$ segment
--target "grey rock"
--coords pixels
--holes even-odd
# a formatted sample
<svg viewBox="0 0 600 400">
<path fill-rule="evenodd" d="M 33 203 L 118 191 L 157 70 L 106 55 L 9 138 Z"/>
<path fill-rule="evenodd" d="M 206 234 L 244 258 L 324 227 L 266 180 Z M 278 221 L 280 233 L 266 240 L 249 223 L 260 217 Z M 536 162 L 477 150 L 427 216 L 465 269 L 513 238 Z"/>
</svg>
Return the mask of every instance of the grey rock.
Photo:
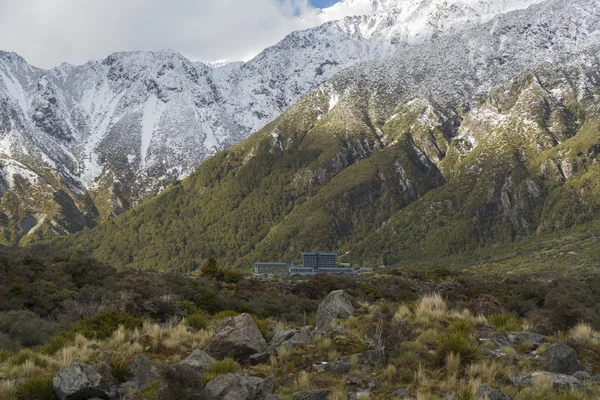
<svg viewBox="0 0 600 400">
<path fill-rule="evenodd" d="M 404 388 L 402 389 L 398 389 L 391 393 L 391 397 L 394 398 L 410 398 L 410 389 L 408 388 Z"/>
<path fill-rule="evenodd" d="M 593 376 L 589 379 L 593 382 L 597 382 L 596 383 L 600 382 L 600 375 L 596 375 L 594 376 Z"/>
<path fill-rule="evenodd" d="M 547 342 L 547 337 L 543 335 L 525 331 L 520 332 L 512 332 L 508 334 L 508 339 L 511 344 L 529 344 L 536 348 Z"/>
<path fill-rule="evenodd" d="M 584 385 L 582 385 L 578 379 L 572 376 L 563 374 L 554 373 L 543 371 L 537 371 L 532 373 L 520 375 L 510 376 L 510 379 L 514 386 L 525 387 L 532 386 L 535 379 L 549 379 L 552 383 L 552 388 L 559 390 L 569 390 L 573 389 L 585 391 L 587 390 Z"/>
<path fill-rule="evenodd" d="M 454 400 L 458 397 L 457 396 L 456 392 L 452 391 L 448 392 L 447 392 L 443 398 L 443 400 Z"/>
<path fill-rule="evenodd" d="M 570 347 L 563 344 L 553 344 L 550 348 L 548 352 L 544 363 L 544 367 L 546 371 L 569 375 L 578 371 L 580 366 L 578 359 L 577 352 Z"/>
<path fill-rule="evenodd" d="M 328 370 L 333 373 L 336 374 L 341 375 L 346 374 L 348 373 L 354 369 L 354 365 L 352 363 L 348 362 L 340 361 L 336 361 L 329 365 L 329 366 Z"/>
<path fill-rule="evenodd" d="M 320 304 L 317 311 L 317 321 L 316 332 L 322 332 L 331 327 L 334 326 L 337 319 L 346 319 L 354 314 L 355 310 L 351 302 L 351 297 L 342 290 L 337 290 L 330 293 Z"/>
<path fill-rule="evenodd" d="M 248 360 L 251 365 L 255 365 L 267 363 L 270 359 L 271 355 L 271 353 L 267 352 L 261 352 L 263 353 L 258 353 L 251 356 L 250 356 Z"/>
<path fill-rule="evenodd" d="M 272 352 L 280 348 L 284 347 L 291 348 L 296 347 L 303 343 L 312 343 L 311 328 L 308 326 L 298 329 L 287 329 L 279 331 L 276 331 L 273 337 L 269 343 L 267 349 L 268 352 Z"/>
<path fill-rule="evenodd" d="M 333 392 L 328 389 L 319 389 L 317 390 L 301 391 L 293 394 L 295 400 L 327 400 Z"/>
<path fill-rule="evenodd" d="M 145 356 L 139 356 L 130 364 L 129 371 L 132 377 L 131 381 L 134 382 L 137 389 L 145 389 L 158 377 L 158 373 L 156 368 L 152 364 L 149 358 Z"/>
<path fill-rule="evenodd" d="M 255 377 L 239 374 L 230 374 L 221 375 L 209 382 L 201 393 L 201 398 L 205 400 L 261 400 L 268 396 L 272 396 L 274 389 L 275 381 L 273 377 L 264 378 Z"/>
<path fill-rule="evenodd" d="M 220 359 L 227 357 L 231 357 L 239 360 L 245 362 L 254 354 L 263 352 L 266 348 L 267 344 L 261 333 L 249 314 L 242 314 L 235 317 L 229 317 L 224 319 L 216 330 L 214 335 L 204 350 L 213 357 Z"/>
<path fill-rule="evenodd" d="M 107 400 L 109 398 L 108 394 L 102 387 L 102 376 L 96 372 L 89 366 L 85 364 L 77 363 L 60 371 L 52 380 L 56 394 L 59 400 L 85 400 L 96 397 Z"/>
<path fill-rule="evenodd" d="M 585 371 L 577 371 L 572 375 L 581 381 L 582 380 L 590 380 L 591 378 L 591 376 L 589 372 Z"/>
<path fill-rule="evenodd" d="M 493 389 L 486 385 L 480 385 L 480 386 L 476 395 L 476 400 L 511 400 L 502 390 L 498 389 Z"/>
<path fill-rule="evenodd" d="M 211 355 L 200 349 L 196 349 L 188 357 L 180 362 L 181 365 L 189 366 L 200 373 L 207 371 L 215 360 Z"/>
</svg>

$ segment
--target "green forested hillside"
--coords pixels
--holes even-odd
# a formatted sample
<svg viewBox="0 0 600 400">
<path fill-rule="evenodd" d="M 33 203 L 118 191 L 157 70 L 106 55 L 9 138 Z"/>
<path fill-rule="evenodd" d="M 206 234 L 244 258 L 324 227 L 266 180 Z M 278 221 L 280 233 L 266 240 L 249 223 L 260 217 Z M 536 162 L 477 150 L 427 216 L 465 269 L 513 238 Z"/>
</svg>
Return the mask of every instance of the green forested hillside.
<svg viewBox="0 0 600 400">
<path fill-rule="evenodd" d="M 424 98 L 397 102 L 393 98 L 375 97 L 370 90 L 349 86 L 338 103 L 330 109 L 331 88 L 316 91 L 254 136 L 204 162 L 191 177 L 171 187 L 158 197 L 98 227 L 48 244 L 59 249 L 80 250 L 112 265 L 152 269 L 194 270 L 211 255 L 231 266 L 248 269 L 255 260 L 297 260 L 300 250 L 330 250 L 348 254 L 341 261 L 369 264 L 405 265 L 460 260 L 464 264 L 489 261 L 495 248 L 524 240 L 533 248 L 552 239 L 557 232 L 592 222 L 600 209 L 598 156 L 600 149 L 600 120 L 595 88 L 583 90 L 573 82 L 586 78 L 585 72 L 566 70 L 558 72 L 541 69 L 528 72 L 495 89 L 475 107 L 464 109 L 433 104 Z M 590 237 L 596 237 L 592 225 L 586 225 Z"/>
</svg>

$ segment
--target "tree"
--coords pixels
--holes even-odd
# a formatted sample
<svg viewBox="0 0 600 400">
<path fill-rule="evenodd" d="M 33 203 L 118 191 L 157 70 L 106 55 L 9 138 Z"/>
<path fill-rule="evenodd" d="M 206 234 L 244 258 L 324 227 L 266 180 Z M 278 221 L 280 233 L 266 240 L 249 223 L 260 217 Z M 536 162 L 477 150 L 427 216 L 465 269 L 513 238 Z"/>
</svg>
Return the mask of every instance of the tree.
<svg viewBox="0 0 600 400">
<path fill-rule="evenodd" d="M 212 279 L 222 280 L 224 276 L 224 272 L 222 267 L 218 265 L 217 261 L 215 257 L 210 257 L 204 264 L 201 268 L 201 275 L 207 277 L 214 278 Z"/>
</svg>

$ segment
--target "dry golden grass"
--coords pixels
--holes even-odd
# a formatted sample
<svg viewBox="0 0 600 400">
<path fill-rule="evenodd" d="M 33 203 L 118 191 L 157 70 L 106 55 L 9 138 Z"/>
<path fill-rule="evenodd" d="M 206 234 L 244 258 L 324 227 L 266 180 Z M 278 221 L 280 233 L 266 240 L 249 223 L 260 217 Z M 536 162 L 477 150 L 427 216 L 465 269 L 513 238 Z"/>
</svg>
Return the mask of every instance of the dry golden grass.
<svg viewBox="0 0 600 400">
<path fill-rule="evenodd" d="M 305 371 L 301 371 L 298 375 L 298 376 L 295 382 L 295 386 L 296 390 L 302 391 L 306 391 L 310 389 L 311 383 L 310 374 Z"/>
<path fill-rule="evenodd" d="M 584 342 L 584 343 L 591 344 L 597 341 L 598 334 L 593 331 L 592 327 L 588 324 L 581 323 L 571 329 L 570 334 L 571 337 L 578 339 Z"/>
<path fill-rule="evenodd" d="M 460 371 L 461 364 L 461 360 L 460 355 L 451 352 L 446 355 L 445 364 L 447 379 L 452 382 L 456 380 L 458 375 Z"/>
<path fill-rule="evenodd" d="M 16 387 L 13 380 L 7 379 L 3 379 L 5 380 L 0 380 L 0 399 L 11 399 L 16 397 Z"/>
<path fill-rule="evenodd" d="M 501 365 L 497 362 L 493 360 L 485 360 L 480 362 L 471 364 L 467 368 L 466 373 L 470 380 L 478 380 L 483 383 L 487 384 L 491 384 L 495 382 L 496 378 L 500 373 L 502 369 Z"/>
<path fill-rule="evenodd" d="M 434 293 L 423 296 L 420 300 L 415 311 L 415 315 L 417 322 L 426 324 L 432 321 L 440 321 L 447 317 L 447 305 L 445 301 L 439 293 Z"/>
</svg>

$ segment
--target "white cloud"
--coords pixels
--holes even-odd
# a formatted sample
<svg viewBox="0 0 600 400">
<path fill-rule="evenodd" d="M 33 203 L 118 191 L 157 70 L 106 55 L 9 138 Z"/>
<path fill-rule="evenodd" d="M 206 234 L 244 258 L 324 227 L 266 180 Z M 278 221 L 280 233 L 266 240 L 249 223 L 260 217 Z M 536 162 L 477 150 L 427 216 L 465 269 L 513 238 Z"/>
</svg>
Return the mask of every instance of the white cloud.
<svg viewBox="0 0 600 400">
<path fill-rule="evenodd" d="M 101 59 L 116 51 L 173 49 L 193 60 L 212 61 L 222 59 L 238 60 L 250 58 L 265 48 L 276 43 L 290 32 L 307 27 L 307 22 L 296 17 L 311 10 L 308 0 L 0 0 L 0 49 L 17 52 L 32 64 L 40 67 L 49 68 L 64 62 L 81 64 L 93 59 Z"/>
</svg>

